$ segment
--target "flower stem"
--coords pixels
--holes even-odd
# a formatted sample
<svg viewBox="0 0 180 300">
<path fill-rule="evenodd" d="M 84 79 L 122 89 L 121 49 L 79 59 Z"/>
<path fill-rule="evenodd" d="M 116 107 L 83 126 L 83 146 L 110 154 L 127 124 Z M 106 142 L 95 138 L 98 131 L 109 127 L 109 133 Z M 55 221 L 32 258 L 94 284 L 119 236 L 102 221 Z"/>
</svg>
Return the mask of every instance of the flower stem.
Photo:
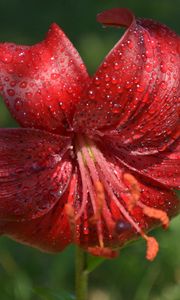
<svg viewBox="0 0 180 300">
<path fill-rule="evenodd" d="M 79 247 L 77 245 L 76 250 L 76 300 L 87 300 L 88 294 L 88 272 L 86 268 L 87 266 L 87 256 L 86 252 Z"/>
</svg>

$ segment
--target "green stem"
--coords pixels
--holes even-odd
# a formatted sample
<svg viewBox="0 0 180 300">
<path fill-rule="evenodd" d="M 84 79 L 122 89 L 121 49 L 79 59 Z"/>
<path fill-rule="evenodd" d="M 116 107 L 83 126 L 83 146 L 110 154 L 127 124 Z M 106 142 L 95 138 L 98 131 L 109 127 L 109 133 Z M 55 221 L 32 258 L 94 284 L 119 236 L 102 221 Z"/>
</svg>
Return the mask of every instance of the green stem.
<svg viewBox="0 0 180 300">
<path fill-rule="evenodd" d="M 87 254 L 82 249 L 77 246 L 76 249 L 76 300 L 87 300 L 88 294 L 88 272 L 86 268 L 87 268 Z"/>
</svg>

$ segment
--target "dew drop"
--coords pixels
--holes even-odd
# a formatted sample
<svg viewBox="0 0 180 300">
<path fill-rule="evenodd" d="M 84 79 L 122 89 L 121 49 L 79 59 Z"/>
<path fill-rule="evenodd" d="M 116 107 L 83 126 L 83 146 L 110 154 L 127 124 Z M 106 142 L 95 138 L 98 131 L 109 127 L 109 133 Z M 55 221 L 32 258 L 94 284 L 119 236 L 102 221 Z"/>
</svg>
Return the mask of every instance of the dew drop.
<svg viewBox="0 0 180 300">
<path fill-rule="evenodd" d="M 109 82 L 110 80 L 110 78 L 108 74 L 105 74 L 105 82 Z"/>
<path fill-rule="evenodd" d="M 116 223 L 115 230 L 117 234 L 120 234 L 126 231 L 131 229 L 131 224 L 123 220 L 118 220 Z"/>
<path fill-rule="evenodd" d="M 148 50 L 146 50 L 145 54 L 147 58 L 151 58 L 153 54 L 152 55 L 152 51 Z"/>
<path fill-rule="evenodd" d="M 32 97 L 32 93 L 30 92 L 28 92 L 25 94 L 28 99 L 31 99 Z"/>
<path fill-rule="evenodd" d="M 7 92 L 9 96 L 14 96 L 15 95 L 15 91 L 12 89 L 8 89 Z"/>
<path fill-rule="evenodd" d="M 20 98 L 16 98 L 15 101 L 14 106 L 16 110 L 16 111 L 20 111 L 22 107 L 22 100 Z"/>
<path fill-rule="evenodd" d="M 89 90 L 88 95 L 89 99 L 95 99 L 95 94 L 93 90 Z"/>
<path fill-rule="evenodd" d="M 12 60 L 12 55 L 8 53 L 5 53 L 1 59 L 2 62 L 7 64 L 11 62 Z"/>
<path fill-rule="evenodd" d="M 117 78 L 113 76 L 111 80 L 112 84 L 116 84 L 117 82 Z"/>
<path fill-rule="evenodd" d="M 97 86 L 100 85 L 100 80 L 98 76 L 96 76 L 94 80 L 95 82 L 96 87 Z"/>
<path fill-rule="evenodd" d="M 154 67 L 150 64 L 148 64 L 145 66 L 145 70 L 148 72 L 151 72 L 153 68 Z"/>
<path fill-rule="evenodd" d="M 139 84 L 137 84 L 137 91 L 139 92 L 143 92 L 144 90 L 144 88 Z"/>
<path fill-rule="evenodd" d="M 167 83 L 164 81 L 162 81 L 160 85 L 160 89 L 161 88 L 165 90 L 167 87 Z"/>
<path fill-rule="evenodd" d="M 70 85 L 67 89 L 67 92 L 70 94 L 74 93 L 73 92 L 73 90 L 71 86 Z"/>
<path fill-rule="evenodd" d="M 84 235 L 88 235 L 89 234 L 89 230 L 88 227 L 85 226 L 83 229 L 84 229 L 83 232 L 84 230 Z"/>
<path fill-rule="evenodd" d="M 163 63 L 162 62 L 160 66 L 161 70 L 162 73 L 166 73 L 167 71 L 167 66 Z"/>
<path fill-rule="evenodd" d="M 11 87 L 13 87 L 17 84 L 16 83 L 15 81 L 11 81 L 10 84 Z"/>
<path fill-rule="evenodd" d="M 115 103 L 113 107 L 112 112 L 116 114 L 119 113 L 121 106 L 120 104 L 116 103 Z"/>
<path fill-rule="evenodd" d="M 103 62 L 103 66 L 102 64 L 103 68 L 107 68 L 108 64 L 107 66 L 107 62 Z"/>
<path fill-rule="evenodd" d="M 110 84 L 108 83 L 106 83 L 105 87 L 108 91 L 110 88 Z"/>
<path fill-rule="evenodd" d="M 127 43 L 129 48 L 132 49 L 133 48 L 133 44 L 131 40 L 128 40 Z"/>
<path fill-rule="evenodd" d="M 7 71 L 9 74 L 13 74 L 13 69 L 12 68 L 8 68 Z"/>
<path fill-rule="evenodd" d="M 83 71 L 85 68 L 85 67 L 83 63 L 81 65 L 80 63 L 80 67 Z"/>
<path fill-rule="evenodd" d="M 117 88 L 117 90 L 119 94 L 123 93 L 123 89 L 121 85 L 118 85 Z"/>
<path fill-rule="evenodd" d="M 22 82 L 18 85 L 22 88 L 26 88 L 27 87 L 27 83 L 24 81 Z"/>
<path fill-rule="evenodd" d="M 60 74 L 56 73 L 52 73 L 51 75 L 51 79 L 54 80 L 55 80 L 60 77 Z"/>
<path fill-rule="evenodd" d="M 120 66 L 118 62 L 115 62 L 114 64 L 114 68 L 115 70 L 119 70 Z"/>
</svg>

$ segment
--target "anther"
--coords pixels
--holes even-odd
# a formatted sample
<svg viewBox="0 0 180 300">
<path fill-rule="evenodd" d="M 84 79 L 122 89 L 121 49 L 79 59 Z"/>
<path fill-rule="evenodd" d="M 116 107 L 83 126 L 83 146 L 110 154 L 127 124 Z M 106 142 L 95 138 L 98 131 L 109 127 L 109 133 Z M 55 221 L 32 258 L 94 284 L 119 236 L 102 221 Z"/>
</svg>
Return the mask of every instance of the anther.
<svg viewBox="0 0 180 300">
<path fill-rule="evenodd" d="M 109 249 L 111 248 L 103 247 L 105 248 L 97 247 L 88 247 L 88 252 L 92 254 L 92 255 L 99 256 L 100 256 L 111 259 L 112 258 L 116 258 L 118 256 L 118 252 L 114 250 Z"/>
<path fill-rule="evenodd" d="M 100 181 L 96 181 L 94 185 L 95 185 L 96 194 L 96 198 L 94 199 L 96 199 L 97 209 L 96 214 L 98 219 L 101 216 L 104 202 L 105 200 L 105 194 L 103 185 Z"/>
<path fill-rule="evenodd" d="M 152 207 L 149 207 L 143 204 L 138 202 L 138 204 L 141 208 L 142 206 L 143 213 L 148 216 L 148 217 L 153 218 L 160 220 L 164 228 L 167 228 L 169 225 L 169 221 L 170 223 L 168 216 L 166 212 L 159 209 L 156 209 Z"/>
<path fill-rule="evenodd" d="M 69 220 L 71 224 L 74 224 L 75 222 L 75 214 L 73 206 L 71 204 L 67 203 L 65 206 L 65 212 L 68 217 Z"/>
<path fill-rule="evenodd" d="M 98 237 L 99 241 L 100 248 L 104 249 L 102 248 L 104 248 L 104 243 L 103 236 L 102 232 L 100 232 Z"/>
<path fill-rule="evenodd" d="M 126 186 L 128 187 L 130 195 L 129 194 L 128 200 L 129 200 L 127 204 L 128 206 L 128 210 L 131 211 L 137 203 L 138 199 L 139 200 L 141 192 L 138 181 L 136 179 L 134 176 L 128 173 L 124 173 L 123 176 L 123 180 Z"/>
<path fill-rule="evenodd" d="M 159 245 L 155 238 L 153 237 L 148 237 L 148 236 L 144 234 L 143 236 L 147 243 L 147 245 L 146 258 L 151 261 L 153 261 L 157 255 L 157 254 L 159 250 Z"/>
<path fill-rule="evenodd" d="M 68 203 L 65 206 L 65 212 L 68 218 L 71 231 L 73 237 L 75 240 L 75 212 L 73 207 L 72 204 Z"/>
</svg>

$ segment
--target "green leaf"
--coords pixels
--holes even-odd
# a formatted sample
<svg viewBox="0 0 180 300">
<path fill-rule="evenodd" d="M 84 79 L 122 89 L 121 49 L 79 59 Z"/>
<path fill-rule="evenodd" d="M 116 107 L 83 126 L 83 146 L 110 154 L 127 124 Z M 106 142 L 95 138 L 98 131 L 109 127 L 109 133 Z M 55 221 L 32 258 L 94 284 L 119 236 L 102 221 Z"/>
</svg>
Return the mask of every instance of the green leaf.
<svg viewBox="0 0 180 300">
<path fill-rule="evenodd" d="M 93 271 L 106 260 L 105 258 L 92 256 L 93 255 L 88 255 L 87 264 L 87 272 L 89 273 Z"/>
</svg>

